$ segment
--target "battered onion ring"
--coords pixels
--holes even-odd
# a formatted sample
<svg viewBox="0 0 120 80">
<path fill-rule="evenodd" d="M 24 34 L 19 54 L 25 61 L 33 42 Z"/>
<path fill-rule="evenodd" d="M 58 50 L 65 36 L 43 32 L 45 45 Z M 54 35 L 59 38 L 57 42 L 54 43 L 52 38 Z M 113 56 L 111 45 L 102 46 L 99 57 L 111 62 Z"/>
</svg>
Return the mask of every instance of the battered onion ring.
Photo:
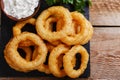
<svg viewBox="0 0 120 80">
<path fill-rule="evenodd" d="M 38 71 L 43 72 L 47 74 L 50 74 L 51 73 L 49 69 L 49 66 L 43 63 L 44 64 L 41 64 L 37 67 L 36 68 Z M 33 58 L 32 56 L 33 60 L 34 60 L 38 54 L 37 53 L 37 49 L 35 49 L 35 51 L 33 53 Z M 46 58 L 47 58 L 47 57 L 46 56 Z"/>
<path fill-rule="evenodd" d="M 8 56 L 7 58 L 7 55 L 5 57 L 7 63 L 9 63 L 9 66 L 14 69 L 18 71 L 19 71 L 23 72 L 23 70 L 21 70 L 22 69 L 18 67 L 20 66 L 16 66 L 13 61 L 10 60 Z M 26 54 L 26 58 L 25 56 L 26 61 L 30 61 L 32 53 L 31 49 L 27 47 L 18 47 L 24 50 Z M 9 43 L 6 45 L 6 49 L 8 47 Z M 7 54 L 6 51 L 5 49 L 4 52 L 6 55 Z M 25 73 L 26 72 L 28 72 L 28 70 L 24 70 Z M 12 40 L 8 41 L 11 42 L 11 41 Z"/>
<path fill-rule="evenodd" d="M 71 26 L 69 26 L 69 29 L 68 29 L 70 33 L 69 32 L 69 36 L 71 36 L 75 34 L 74 23 L 71 23 Z M 60 19 L 57 24 L 56 31 L 60 31 L 62 28 L 63 21 L 64 20 Z"/>
<path fill-rule="evenodd" d="M 79 77 L 82 73 L 83 75 L 83 73 L 85 70 L 87 66 L 89 58 L 89 56 L 85 48 L 79 45 L 75 45 L 77 46 L 74 46 L 67 52 L 63 58 L 63 63 L 64 69 L 67 75 L 72 78 L 76 78 Z M 78 52 L 81 56 L 81 64 L 79 68 L 80 69 L 74 70 L 74 65 L 73 67 L 71 60 L 72 62 L 72 60 L 76 55 Z"/>
<path fill-rule="evenodd" d="M 71 26 L 72 21 L 70 13 L 68 10 L 60 6 L 55 6 L 48 8 L 48 9 L 43 11 L 41 14 L 41 15 L 38 16 L 36 23 L 36 29 L 38 34 L 44 39 L 48 41 L 55 41 L 60 39 L 61 38 L 66 37 L 64 36 L 70 34 L 70 33 L 72 29 L 69 28 L 69 26 Z M 44 24 L 45 26 L 45 22 L 50 16 L 54 16 L 56 18 L 61 19 L 62 17 L 63 21 L 63 26 L 62 30 L 56 32 L 52 32 L 46 29 L 45 30 Z"/>
<path fill-rule="evenodd" d="M 88 22 L 89 28 L 89 32 L 88 30 L 89 34 L 81 43 L 83 45 L 87 43 L 92 37 L 93 33 L 93 29 L 94 30 L 90 22 Z"/>
<path fill-rule="evenodd" d="M 53 29 L 53 24 L 51 24 L 58 21 L 56 18 L 52 17 L 51 17 L 47 19 L 45 23 L 45 27 L 46 29 L 51 31 L 52 33 Z"/>
<path fill-rule="evenodd" d="M 66 53 L 69 49 L 70 48 L 68 48 L 64 45 L 58 45 L 58 46 L 54 48 L 50 54 L 48 64 L 49 64 L 49 68 L 52 74 L 57 77 L 62 77 L 66 76 L 66 74 L 63 68 L 62 71 L 59 66 L 58 60 L 57 60 L 59 56 Z"/>
<path fill-rule="evenodd" d="M 21 30 L 27 23 L 32 24 L 34 27 L 35 25 L 36 20 L 34 18 L 30 18 L 30 19 L 24 21 L 18 22 L 16 24 L 13 28 L 13 36 L 16 36 L 22 33 Z"/>
<path fill-rule="evenodd" d="M 88 34 L 87 37 L 80 43 L 83 45 L 87 43 L 92 37 L 93 33 L 93 28 L 90 22 L 89 21 L 85 21 L 88 23 L 89 28 L 88 32 L 89 36 Z M 75 27 L 74 26 L 75 31 L 74 35 L 78 34 L 80 31 L 81 28 L 75 21 L 73 22 Z"/>
<path fill-rule="evenodd" d="M 9 58 L 9 57 L 6 56 L 8 55 L 4 56 L 6 61 L 9 65 L 10 67 L 18 71 L 21 71 L 22 73 L 23 70 L 22 70 L 17 66 L 14 64 L 13 63 Z M 4 50 L 4 54 L 7 54 L 6 51 L 7 50 Z M 6 49 L 8 47 L 9 43 L 6 45 Z M 23 72 L 28 72 L 28 70 L 24 70 L 25 71 Z"/>
<path fill-rule="evenodd" d="M 58 58 L 58 68 L 62 68 L 63 67 L 64 69 L 63 63 L 63 59 L 64 53 L 62 56 L 61 54 Z M 76 66 L 76 57 L 74 57 L 71 62 L 74 67 Z"/>
<path fill-rule="evenodd" d="M 18 22 L 16 24 L 13 28 L 13 36 L 16 36 L 22 33 L 21 29 L 28 23 L 28 24 L 32 24 L 34 27 L 35 25 L 36 20 L 34 18 L 30 18 L 30 19 L 24 21 Z M 19 45 L 23 50 L 24 48 L 24 50 L 26 53 L 26 60 L 29 61 L 30 61 L 32 54 L 32 52 L 30 48 L 28 47 L 25 48 L 25 46 L 35 45 L 34 44 L 34 43 L 28 40 L 27 41 L 23 41 L 19 43 Z"/>
<path fill-rule="evenodd" d="M 91 28 L 91 26 L 88 23 L 87 19 L 81 14 L 79 12 L 73 12 L 71 14 L 72 15 L 73 21 L 76 21 L 79 24 L 81 28 L 80 28 L 80 32 L 79 33 L 73 36 L 66 36 L 67 37 L 61 38 L 61 40 L 64 43 L 68 45 L 76 45 L 76 44 L 82 44 L 82 41 L 84 41 L 85 39 L 88 35 L 91 36 L 91 35 L 89 35 L 89 30 L 93 30 L 93 28 Z M 91 28 L 91 29 L 90 29 Z M 88 40 L 87 41 L 88 41 Z"/>
<path fill-rule="evenodd" d="M 9 65 L 9 66 L 17 71 L 24 72 L 30 72 L 28 70 L 24 70 L 24 71 L 20 69 L 22 68 L 20 68 L 14 64 L 13 63 L 9 58 L 5 56 L 6 61 Z"/>
<path fill-rule="evenodd" d="M 45 23 L 45 27 L 46 29 L 51 31 L 52 33 L 53 29 L 53 26 L 54 28 L 53 23 L 56 22 L 57 22 L 56 27 L 56 31 L 60 28 L 59 32 L 61 29 L 61 25 L 59 25 L 61 22 L 61 20 L 58 21 L 58 19 L 54 17 L 51 17 L 47 19 Z M 61 44 L 61 41 L 59 40 L 55 41 L 49 41 L 51 44 L 55 46 Z"/>
<path fill-rule="evenodd" d="M 32 24 L 34 27 L 35 25 L 36 20 L 34 18 L 30 18 L 30 19 L 24 21 L 18 22 L 16 24 L 13 28 L 13 36 L 16 36 L 22 33 L 21 30 L 27 23 Z M 25 41 L 21 42 L 19 46 L 29 46 L 34 44 L 30 41 L 26 41 L 24 42 Z"/>
<path fill-rule="evenodd" d="M 49 69 L 49 66 L 45 64 L 42 64 L 38 66 L 37 69 L 38 71 L 43 72 L 47 74 L 50 74 L 51 73 Z M 48 52 L 51 52 L 52 50 L 55 46 L 54 46 L 47 42 L 46 45 L 48 49 Z M 37 48 L 36 47 L 33 53 L 32 60 L 34 60 L 38 54 L 37 52 Z M 47 57 L 46 56 L 46 58 L 47 58 Z"/>
<path fill-rule="evenodd" d="M 74 35 L 78 34 L 79 33 L 81 28 L 80 27 L 75 20 L 74 22 L 73 20 L 74 31 Z"/>
<path fill-rule="evenodd" d="M 56 27 L 56 31 L 58 31 L 62 30 L 63 26 L 63 20 L 62 19 L 58 19 L 52 16 L 53 17 L 49 17 L 46 21 L 45 24 L 45 28 L 48 30 L 53 31 L 53 28 Z M 69 33 L 72 33 L 68 35 L 73 35 L 74 31 L 74 27 L 72 27 L 74 26 L 70 27 L 71 32 Z M 54 24 L 56 21 L 56 26 L 53 26 L 53 22 Z"/>
<path fill-rule="evenodd" d="M 4 57 L 8 57 L 17 67 L 18 65 L 21 70 L 19 71 L 22 71 L 22 69 L 24 73 L 24 70 L 28 70 L 30 70 L 28 71 L 36 69 L 37 65 L 38 67 L 39 65 L 44 63 L 46 58 L 47 52 L 47 47 L 46 46 L 40 37 L 35 34 L 31 33 L 21 33 L 21 34 L 15 37 L 9 42 L 7 47 L 5 49 Z M 24 40 L 29 40 L 33 42 L 34 42 L 35 46 L 36 45 L 38 49 L 37 53 L 38 51 L 38 55 L 35 60 L 31 61 L 29 61 L 29 62 L 22 58 L 19 54 L 17 50 L 18 46 L 21 41 L 26 41 Z"/>
</svg>

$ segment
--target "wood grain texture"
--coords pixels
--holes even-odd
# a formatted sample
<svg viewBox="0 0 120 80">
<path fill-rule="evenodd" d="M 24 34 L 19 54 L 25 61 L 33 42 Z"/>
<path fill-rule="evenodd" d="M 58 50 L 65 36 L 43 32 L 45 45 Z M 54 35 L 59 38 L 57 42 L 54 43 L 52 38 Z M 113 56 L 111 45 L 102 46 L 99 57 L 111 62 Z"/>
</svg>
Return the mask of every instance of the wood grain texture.
<svg viewBox="0 0 120 80">
<path fill-rule="evenodd" d="M 102 80 L 100 79 L 111 80 L 120 80 L 120 27 L 116 28 L 112 28 L 108 27 L 110 28 L 95 28 L 94 35 L 91 41 L 91 78 L 95 80 L 97 79 L 100 80 L 98 79 Z"/>
<path fill-rule="evenodd" d="M 120 0 L 92 0 L 92 6 L 90 8 L 90 21 L 91 21 L 93 25 L 98 26 L 120 26 Z"/>
</svg>

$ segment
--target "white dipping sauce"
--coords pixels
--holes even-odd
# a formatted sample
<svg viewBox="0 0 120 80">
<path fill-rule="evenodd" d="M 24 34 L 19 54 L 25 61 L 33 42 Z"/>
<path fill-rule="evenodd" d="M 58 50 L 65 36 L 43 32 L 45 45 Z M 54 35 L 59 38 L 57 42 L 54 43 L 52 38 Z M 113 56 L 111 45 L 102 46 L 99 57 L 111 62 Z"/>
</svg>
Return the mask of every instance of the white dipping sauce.
<svg viewBox="0 0 120 80">
<path fill-rule="evenodd" d="M 18 19 L 25 18 L 33 14 L 35 10 L 35 9 L 38 5 L 39 4 L 39 0 L 3 0 L 4 6 L 4 10 L 7 14 L 12 16 Z"/>
</svg>

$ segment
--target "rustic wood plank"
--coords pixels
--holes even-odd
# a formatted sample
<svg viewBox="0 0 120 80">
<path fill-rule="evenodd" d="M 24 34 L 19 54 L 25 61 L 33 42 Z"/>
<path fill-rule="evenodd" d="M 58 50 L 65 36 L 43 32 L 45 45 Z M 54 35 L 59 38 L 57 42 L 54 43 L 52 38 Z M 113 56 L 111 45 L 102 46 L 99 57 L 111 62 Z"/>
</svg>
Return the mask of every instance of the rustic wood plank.
<svg viewBox="0 0 120 80">
<path fill-rule="evenodd" d="M 90 21 L 91 21 L 93 25 L 98 26 L 120 26 L 120 0 L 92 0 L 92 6 L 90 8 Z"/>
<path fill-rule="evenodd" d="M 115 28 L 111 28 L 109 27 L 107 28 L 95 28 L 94 33 L 94 35 L 91 41 L 91 78 L 94 80 L 99 79 L 97 80 L 101 79 L 100 80 L 102 79 L 109 80 L 120 80 L 120 27 Z"/>
</svg>

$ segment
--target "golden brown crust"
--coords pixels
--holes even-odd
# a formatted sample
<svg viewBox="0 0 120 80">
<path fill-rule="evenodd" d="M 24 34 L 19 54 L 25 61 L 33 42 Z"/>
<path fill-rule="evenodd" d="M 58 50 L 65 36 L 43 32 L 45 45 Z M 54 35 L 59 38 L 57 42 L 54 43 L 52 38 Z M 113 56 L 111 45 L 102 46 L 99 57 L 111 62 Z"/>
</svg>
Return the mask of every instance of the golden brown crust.
<svg viewBox="0 0 120 80">
<path fill-rule="evenodd" d="M 80 76 L 82 73 L 83 75 L 83 73 L 87 67 L 88 62 L 89 58 L 88 52 L 87 52 L 85 48 L 79 45 L 75 45 L 77 46 L 74 46 L 67 52 L 63 58 L 63 61 L 64 69 L 67 75 L 72 78 L 76 78 Z M 81 64 L 79 68 L 80 69 L 74 70 L 74 66 L 72 64 L 72 60 L 75 56 L 78 52 L 81 56 L 81 61 L 80 59 L 81 62 Z"/>
<path fill-rule="evenodd" d="M 52 41 L 50 42 L 55 41 L 63 37 L 68 34 L 70 34 L 70 31 L 69 32 L 68 29 L 71 30 L 69 28 L 70 25 L 71 27 L 72 19 L 70 13 L 68 10 L 60 6 L 55 6 L 48 8 L 48 9 L 43 11 L 38 17 L 36 23 L 36 28 L 38 35 L 39 35 L 44 39 L 48 41 Z M 59 19 L 62 18 L 63 20 L 63 24 L 64 22 L 62 30 L 56 32 L 52 32 L 48 30 L 46 30 L 44 26 L 46 19 L 50 17 L 51 16 L 53 16 Z"/>
<path fill-rule="evenodd" d="M 92 29 L 90 24 L 88 24 L 88 22 L 86 19 L 81 13 L 78 13 L 78 12 L 73 12 L 71 13 L 74 22 L 75 21 L 80 26 L 80 30 L 79 33 L 78 33 L 72 36 L 71 34 L 70 36 L 66 36 L 67 37 L 61 38 L 61 40 L 64 43 L 68 45 L 76 45 L 76 44 L 83 44 L 84 43 L 84 44 L 89 41 L 90 38 L 87 38 L 87 39 L 86 38 L 88 36 L 92 37 L 92 31 L 94 30 Z M 91 35 L 90 32 L 91 32 Z M 85 39 L 86 39 L 86 40 Z M 85 41 L 84 41 L 85 40 Z"/>
<path fill-rule="evenodd" d="M 43 41 L 42 42 L 42 38 L 41 40 L 40 37 L 35 34 L 31 33 L 21 33 L 21 34 L 15 37 L 10 41 L 5 49 L 4 57 L 5 55 L 5 57 L 9 57 L 9 58 L 13 63 L 14 61 L 14 65 L 20 66 L 18 67 L 20 68 L 24 71 L 25 70 L 32 70 L 36 69 L 37 65 L 38 67 L 39 65 L 44 63 L 46 58 L 47 52 L 47 48 Z M 22 58 L 19 54 L 17 50 L 18 46 L 19 43 L 23 40 L 27 40 L 27 39 L 33 42 L 35 42 L 33 43 L 37 46 L 38 50 L 39 51 L 37 51 L 39 55 L 37 56 L 35 60 L 31 61 L 29 61 L 29 62 Z"/>
</svg>

